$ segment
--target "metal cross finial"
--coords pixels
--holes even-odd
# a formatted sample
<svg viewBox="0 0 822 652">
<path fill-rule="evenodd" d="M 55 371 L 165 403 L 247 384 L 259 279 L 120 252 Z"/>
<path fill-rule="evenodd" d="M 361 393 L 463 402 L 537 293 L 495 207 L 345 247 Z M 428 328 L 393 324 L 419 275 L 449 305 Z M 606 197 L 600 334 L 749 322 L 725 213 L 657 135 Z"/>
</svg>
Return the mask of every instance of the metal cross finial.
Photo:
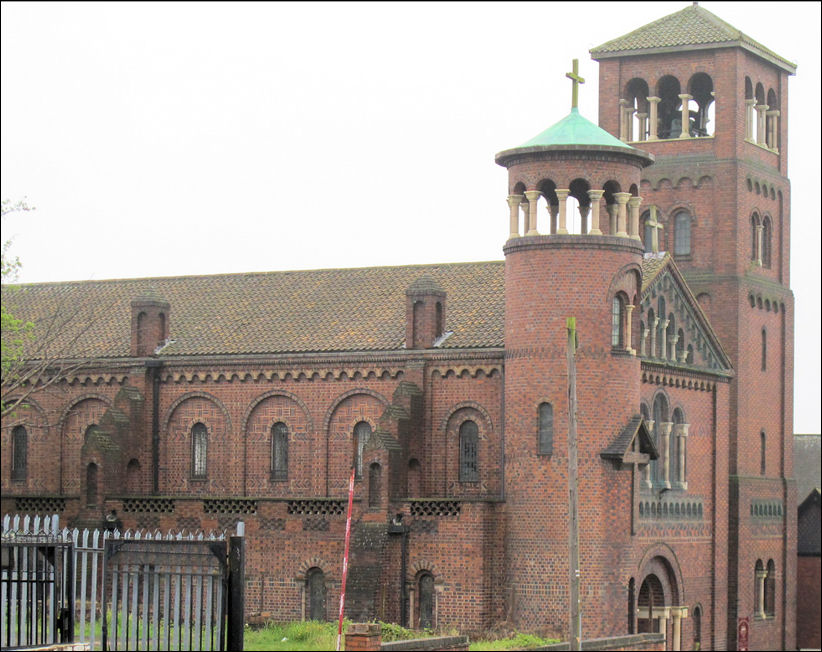
<svg viewBox="0 0 822 652">
<path fill-rule="evenodd" d="M 573 59 L 572 72 L 566 73 L 566 77 L 572 80 L 572 109 L 578 107 L 578 85 L 581 83 L 586 83 L 584 79 L 578 75 L 578 59 Z"/>
</svg>

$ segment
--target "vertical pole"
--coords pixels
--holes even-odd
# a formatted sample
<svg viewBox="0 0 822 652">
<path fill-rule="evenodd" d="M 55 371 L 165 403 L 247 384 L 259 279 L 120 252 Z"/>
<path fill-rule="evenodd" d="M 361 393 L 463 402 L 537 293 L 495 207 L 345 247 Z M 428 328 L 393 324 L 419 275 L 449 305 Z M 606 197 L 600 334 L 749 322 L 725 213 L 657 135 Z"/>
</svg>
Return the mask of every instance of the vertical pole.
<svg viewBox="0 0 822 652">
<path fill-rule="evenodd" d="M 234 651 L 243 650 L 244 642 L 244 590 L 245 586 L 244 573 L 245 549 L 243 531 L 238 527 L 238 536 L 231 536 L 229 540 L 229 555 L 228 559 L 229 569 L 228 602 L 227 636 L 226 649 Z"/>
<path fill-rule="evenodd" d="M 580 580 L 578 527 L 578 472 L 576 430 L 576 414 L 577 410 L 575 357 L 576 343 L 576 329 L 575 318 L 569 317 L 566 321 L 566 325 L 568 337 L 567 352 L 568 378 L 568 395 L 569 427 L 568 431 L 569 503 L 569 573 L 570 607 L 569 650 L 581 650 L 581 622 L 579 596 Z"/>
<path fill-rule="evenodd" d="M 336 651 L 339 652 L 340 648 L 342 628 L 344 613 L 345 595 L 348 565 L 350 537 L 351 515 L 352 509 L 355 472 L 355 467 L 352 466 L 349 484 L 348 506 L 346 523 L 345 540 L 342 580 L 340 599 L 338 626 L 338 632 L 336 644 Z"/>
</svg>

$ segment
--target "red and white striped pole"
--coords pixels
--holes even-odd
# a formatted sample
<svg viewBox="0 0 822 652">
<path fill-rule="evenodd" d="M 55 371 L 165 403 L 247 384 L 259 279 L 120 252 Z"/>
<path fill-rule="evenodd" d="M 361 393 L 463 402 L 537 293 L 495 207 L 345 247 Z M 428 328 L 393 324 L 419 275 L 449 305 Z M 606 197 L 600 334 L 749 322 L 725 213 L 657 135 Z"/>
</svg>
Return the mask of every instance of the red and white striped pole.
<svg viewBox="0 0 822 652">
<path fill-rule="evenodd" d="M 340 651 L 342 627 L 344 614 L 345 596 L 348 565 L 352 504 L 353 504 L 353 497 L 355 473 L 355 468 L 352 466 L 349 484 L 348 503 L 345 537 L 345 543 L 340 600 L 339 612 L 338 631 L 336 646 L 336 652 Z"/>
</svg>

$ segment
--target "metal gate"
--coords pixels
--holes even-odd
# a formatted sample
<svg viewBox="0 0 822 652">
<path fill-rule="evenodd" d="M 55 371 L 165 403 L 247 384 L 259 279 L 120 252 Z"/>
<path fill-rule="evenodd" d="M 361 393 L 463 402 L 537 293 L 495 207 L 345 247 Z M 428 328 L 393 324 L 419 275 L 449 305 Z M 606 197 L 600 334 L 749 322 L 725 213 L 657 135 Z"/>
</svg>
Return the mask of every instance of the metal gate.
<svg viewBox="0 0 822 652">
<path fill-rule="evenodd" d="M 4 647 L 46 645 L 73 640 L 73 544 L 57 534 L 43 534 L 23 535 L 2 541 L 2 572 L 0 576 L 0 643 Z"/>
<path fill-rule="evenodd" d="M 227 602 L 227 566 L 226 541 L 146 540 L 106 540 L 103 579 L 104 598 L 109 607 L 102 624 L 103 650 L 225 650 L 225 634 L 224 625 Z"/>
</svg>

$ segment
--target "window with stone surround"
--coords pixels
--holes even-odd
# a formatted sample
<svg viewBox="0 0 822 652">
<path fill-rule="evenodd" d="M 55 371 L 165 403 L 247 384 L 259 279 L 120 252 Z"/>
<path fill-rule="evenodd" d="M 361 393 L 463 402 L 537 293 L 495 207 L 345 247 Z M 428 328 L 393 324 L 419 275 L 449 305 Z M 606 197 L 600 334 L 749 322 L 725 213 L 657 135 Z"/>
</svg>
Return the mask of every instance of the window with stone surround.
<svg viewBox="0 0 822 652">
<path fill-rule="evenodd" d="M 355 472 L 356 479 L 362 478 L 363 450 L 372 433 L 371 425 L 368 422 L 362 421 L 355 425 L 353 435 L 353 449 Z"/>
<path fill-rule="evenodd" d="M 674 218 L 674 254 L 678 256 L 686 256 L 691 254 L 691 215 L 686 211 L 679 211 Z"/>
<path fill-rule="evenodd" d="M 775 581 L 776 577 L 774 561 L 772 559 L 768 561 L 766 569 L 766 575 L 764 583 L 764 612 L 767 617 L 775 617 Z"/>
<path fill-rule="evenodd" d="M 611 346 L 615 349 L 624 349 L 626 344 L 625 333 L 625 307 L 627 299 L 623 293 L 618 293 L 613 297 L 612 304 Z"/>
<path fill-rule="evenodd" d="M 762 234 L 761 259 L 763 268 L 771 269 L 772 223 L 771 218 L 765 214 L 762 224 Z"/>
</svg>

